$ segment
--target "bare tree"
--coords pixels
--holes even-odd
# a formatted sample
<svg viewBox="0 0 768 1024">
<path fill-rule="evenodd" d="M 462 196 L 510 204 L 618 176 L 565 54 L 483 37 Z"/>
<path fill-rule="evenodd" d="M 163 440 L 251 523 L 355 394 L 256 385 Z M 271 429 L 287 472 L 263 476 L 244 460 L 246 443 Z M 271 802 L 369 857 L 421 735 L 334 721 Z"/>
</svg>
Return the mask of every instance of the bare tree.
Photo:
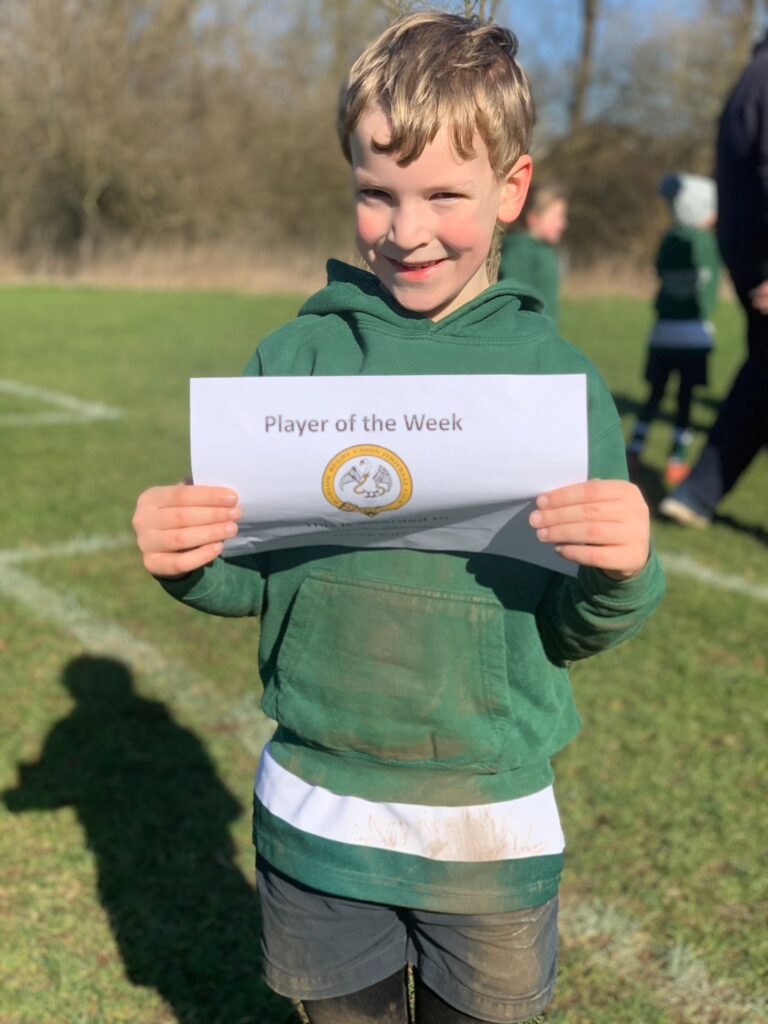
<svg viewBox="0 0 768 1024">
<path fill-rule="evenodd" d="M 758 27 L 758 15 L 763 5 L 763 0 L 707 0 L 708 14 L 715 22 L 719 22 L 721 32 L 730 45 L 728 47 L 730 60 L 737 68 L 741 68 L 748 60 Z"/>
<path fill-rule="evenodd" d="M 598 0 L 581 0 L 581 22 L 582 28 L 580 53 L 576 69 L 570 106 L 570 131 L 575 132 L 583 122 L 586 98 L 592 74 L 595 33 L 598 14 Z"/>
<path fill-rule="evenodd" d="M 420 7 L 435 8 L 441 8 L 454 11 L 460 11 L 466 17 L 477 17 L 481 23 L 491 22 L 495 20 L 501 7 L 502 0 L 455 0 L 444 2 L 429 2 L 429 0 L 381 0 L 383 6 L 393 19 L 404 15 Z"/>
<path fill-rule="evenodd" d="M 578 126 L 573 132 L 566 117 L 560 135 L 550 130 L 545 150 L 537 155 L 538 176 L 566 182 L 572 192 L 568 243 L 575 262 L 585 263 L 610 257 L 642 263 L 650 259 L 665 220 L 665 210 L 656 193 L 658 179 L 671 170 L 711 175 L 716 127 L 723 100 L 743 63 L 735 63 L 731 45 L 736 0 L 722 0 L 723 4 L 702 0 L 695 20 L 667 10 L 656 32 L 641 37 L 631 31 L 631 11 L 601 22 L 602 52 L 595 49 L 589 78 L 590 102 L 584 106 Z M 537 73 L 545 88 L 557 89 L 555 74 L 542 64 Z M 570 104 L 562 112 L 570 114 Z"/>
<path fill-rule="evenodd" d="M 464 0 L 464 13 L 466 17 L 476 16 L 481 23 L 491 22 L 495 20 L 497 14 L 500 6 L 500 0 Z"/>
<path fill-rule="evenodd" d="M 434 5 L 489 21 L 501 12 L 498 0 L 307 0 L 0 0 L 0 228 L 4 244 L 18 251 L 94 252 L 115 240 L 248 241 L 260 246 L 344 252 L 349 221 L 348 172 L 335 137 L 334 114 L 339 79 L 356 52 L 396 15 Z M 746 59 L 762 0 L 697 0 L 698 18 L 678 16 L 671 6 L 653 34 L 632 32 L 632 9 L 582 0 L 581 58 L 570 89 L 563 87 L 561 68 L 532 55 L 537 99 L 547 101 L 547 134 L 538 133 L 537 174 L 566 181 L 572 192 L 571 243 L 575 253 L 593 257 L 613 252 L 647 254 L 655 242 L 656 178 L 671 168 L 710 173 L 715 124 L 725 96 Z"/>
<path fill-rule="evenodd" d="M 393 20 L 403 16 L 409 13 L 413 10 L 414 6 L 413 0 L 383 0 L 383 4 L 384 8 Z"/>
</svg>

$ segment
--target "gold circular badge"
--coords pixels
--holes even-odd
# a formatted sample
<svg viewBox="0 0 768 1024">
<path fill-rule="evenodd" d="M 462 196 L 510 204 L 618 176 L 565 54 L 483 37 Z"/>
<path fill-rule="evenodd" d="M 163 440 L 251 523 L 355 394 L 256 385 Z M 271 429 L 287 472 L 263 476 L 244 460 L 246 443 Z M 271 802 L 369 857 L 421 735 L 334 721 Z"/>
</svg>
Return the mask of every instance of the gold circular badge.
<svg viewBox="0 0 768 1024">
<path fill-rule="evenodd" d="M 404 462 L 390 450 L 377 445 L 359 445 L 344 449 L 329 462 L 323 473 L 322 488 L 324 497 L 340 511 L 357 512 L 372 517 L 384 512 L 400 508 L 408 502 L 412 494 L 412 481 L 410 473 Z"/>
</svg>

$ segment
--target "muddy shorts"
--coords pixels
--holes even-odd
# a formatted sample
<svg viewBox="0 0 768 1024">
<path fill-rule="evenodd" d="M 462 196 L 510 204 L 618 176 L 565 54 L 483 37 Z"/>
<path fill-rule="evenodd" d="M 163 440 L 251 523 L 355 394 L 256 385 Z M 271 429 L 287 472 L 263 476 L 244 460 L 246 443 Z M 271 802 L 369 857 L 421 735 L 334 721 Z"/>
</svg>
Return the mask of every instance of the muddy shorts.
<svg viewBox="0 0 768 1024">
<path fill-rule="evenodd" d="M 402 908 L 333 896 L 305 887 L 276 871 L 262 858 L 257 859 L 257 877 L 262 913 L 262 955 L 265 981 L 277 993 L 296 999 L 315 1000 L 350 994 L 378 983 L 411 962 L 425 984 L 450 1005 L 465 1014 L 498 1024 L 524 1021 L 542 1011 L 553 995 L 557 962 L 557 896 L 534 908 L 492 914 L 459 915 Z"/>
</svg>

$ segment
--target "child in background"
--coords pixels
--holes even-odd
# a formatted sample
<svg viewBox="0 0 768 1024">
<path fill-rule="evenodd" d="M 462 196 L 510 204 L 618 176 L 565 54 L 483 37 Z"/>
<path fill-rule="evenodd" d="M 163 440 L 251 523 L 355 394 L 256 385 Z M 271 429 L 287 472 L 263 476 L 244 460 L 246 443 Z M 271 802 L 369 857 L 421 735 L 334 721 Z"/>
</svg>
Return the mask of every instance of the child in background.
<svg viewBox="0 0 768 1024">
<path fill-rule="evenodd" d="M 638 470 L 646 436 L 672 374 L 677 372 L 679 380 L 672 444 L 665 471 L 665 481 L 668 486 L 678 485 L 690 472 L 689 453 L 693 435 L 689 427 L 690 411 L 693 388 L 707 385 L 708 357 L 713 345 L 713 330 L 710 320 L 716 303 L 721 261 L 712 228 L 716 219 L 716 190 L 714 180 L 684 173 L 664 176 L 659 185 L 659 194 L 667 200 L 674 224 L 663 237 L 655 264 L 661 284 L 654 304 L 658 317 L 649 338 L 645 378 L 650 384 L 648 399 L 640 412 L 628 449 L 628 460 L 632 474 Z"/>
<path fill-rule="evenodd" d="M 590 361 L 561 339 L 517 282 L 489 283 L 486 263 L 497 223 L 517 218 L 530 182 L 532 105 L 527 77 L 515 59 L 517 40 L 507 29 L 446 13 L 424 11 L 396 21 L 353 65 L 341 99 L 338 134 L 351 167 L 357 245 L 371 272 L 330 261 L 328 286 L 308 300 L 296 318 L 262 341 L 244 372 L 258 376 L 484 374 L 584 374 L 587 382 L 589 479 L 539 495 L 529 520 L 539 539 L 580 568 L 574 577 L 511 558 L 455 551 L 317 546 L 222 558 L 222 541 L 237 532 L 238 496 L 227 488 L 198 485 L 154 487 L 140 495 L 133 522 L 146 567 L 174 598 L 210 614 L 260 617 L 259 666 L 264 687 L 263 709 L 279 724 L 261 759 L 254 797 L 265 978 L 278 993 L 302 1000 L 310 1024 L 405 1024 L 408 1016 L 405 964 L 413 963 L 417 1024 L 524 1021 L 540 1012 L 552 997 L 556 973 L 558 890 L 564 849 L 549 760 L 580 728 L 566 666 L 634 636 L 661 597 L 664 574 L 649 545 L 649 511 L 637 487 L 627 481 L 624 442 L 611 394 Z"/>
<path fill-rule="evenodd" d="M 507 231 L 502 242 L 499 279 L 512 279 L 532 287 L 543 302 L 542 312 L 557 321 L 559 313 L 559 293 L 560 271 L 557 248 L 567 225 L 568 202 L 565 190 L 557 184 L 531 186 L 522 216 L 525 229 Z"/>
</svg>

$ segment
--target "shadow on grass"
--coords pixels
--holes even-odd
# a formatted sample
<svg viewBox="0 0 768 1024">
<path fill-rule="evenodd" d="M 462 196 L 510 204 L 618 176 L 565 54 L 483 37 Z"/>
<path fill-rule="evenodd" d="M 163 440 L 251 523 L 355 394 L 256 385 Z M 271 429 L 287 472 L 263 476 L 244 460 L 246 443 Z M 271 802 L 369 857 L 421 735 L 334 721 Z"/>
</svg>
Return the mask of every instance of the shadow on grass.
<svg viewBox="0 0 768 1024">
<path fill-rule="evenodd" d="M 700 418 L 701 410 L 708 409 L 715 413 L 719 410 L 722 400 L 706 394 L 701 394 L 697 392 L 692 405 L 690 429 L 708 433 L 713 421 L 713 416 L 709 417 L 705 420 Z M 620 416 L 629 415 L 636 417 L 645 404 L 645 398 L 640 400 L 621 393 L 611 393 Z M 658 421 L 674 426 L 674 414 L 663 409 L 658 409 L 654 416 L 654 421 Z M 674 398 L 676 391 L 674 386 L 667 392 Z"/>
<path fill-rule="evenodd" d="M 715 513 L 714 522 L 750 536 L 759 543 L 768 546 L 768 531 L 763 527 L 757 524 L 745 522 L 737 517 L 730 515 Z"/>
<path fill-rule="evenodd" d="M 632 473 L 631 479 L 639 488 L 648 505 L 656 515 L 659 504 L 669 491 L 664 482 L 663 475 L 650 465 L 643 463 Z"/>
<path fill-rule="evenodd" d="M 200 739 L 174 721 L 164 704 L 136 695 L 131 674 L 123 663 L 107 658 L 79 657 L 66 665 L 61 680 L 77 702 L 71 713 L 52 728 L 38 763 L 19 765 L 19 785 L 3 795 L 11 812 L 74 807 L 97 863 L 99 894 L 131 983 L 156 989 L 183 1024 L 281 1024 L 295 1019 L 290 1004 L 267 991 L 259 976 L 259 926 L 256 894 L 238 867 L 228 825 L 242 813 L 242 806 L 222 783 Z"/>
</svg>

